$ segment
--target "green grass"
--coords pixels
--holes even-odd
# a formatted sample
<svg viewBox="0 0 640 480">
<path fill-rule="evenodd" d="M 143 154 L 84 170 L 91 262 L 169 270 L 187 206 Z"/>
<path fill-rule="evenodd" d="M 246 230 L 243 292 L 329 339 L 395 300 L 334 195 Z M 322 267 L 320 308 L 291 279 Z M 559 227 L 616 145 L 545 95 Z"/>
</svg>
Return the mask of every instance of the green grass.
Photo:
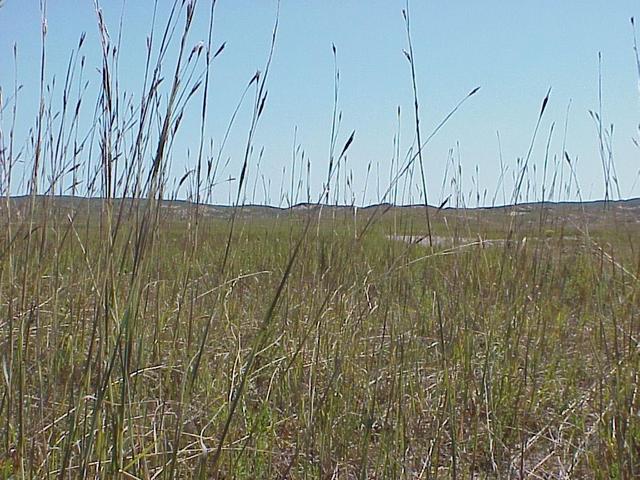
<svg viewBox="0 0 640 480">
<path fill-rule="evenodd" d="M 559 474 L 627 478 L 637 472 L 640 441 L 637 389 L 638 281 L 582 242 L 562 251 L 558 241 L 516 243 L 503 246 L 439 251 L 387 239 L 383 232 L 393 224 L 386 216 L 369 236 L 354 238 L 353 221 L 326 220 L 304 236 L 299 219 L 240 220 L 225 273 L 220 272 L 229 224 L 213 220 L 200 222 L 197 243 L 187 221 L 160 223 L 146 269 L 133 278 L 133 243 L 117 242 L 107 258 L 98 223 L 90 221 L 72 236 L 67 219 L 52 217 L 34 236 L 27 258 L 28 241 L 14 242 L 1 270 L 3 334 L 5 378 L 2 406 L 3 470 L 21 472 L 28 478 L 79 476 L 83 469 L 89 477 L 125 472 L 138 478 L 199 477 L 273 478 L 286 474 L 292 478 L 321 477 L 481 477 Z M 234 394 L 243 376 L 247 378 L 216 463 L 212 463 Z M 298 239 L 303 241 L 273 312 L 268 312 Z M 124 231 L 135 230 L 135 225 L 124 223 Z"/>
</svg>

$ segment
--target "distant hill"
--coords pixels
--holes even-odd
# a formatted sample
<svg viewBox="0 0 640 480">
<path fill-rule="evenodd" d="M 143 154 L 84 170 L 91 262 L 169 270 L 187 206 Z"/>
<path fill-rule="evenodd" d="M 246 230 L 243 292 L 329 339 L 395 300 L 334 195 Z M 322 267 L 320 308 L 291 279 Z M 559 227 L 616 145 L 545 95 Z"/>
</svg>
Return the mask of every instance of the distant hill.
<svg viewBox="0 0 640 480">
<path fill-rule="evenodd" d="M 429 206 L 430 211 L 439 211 L 446 214 L 483 211 L 489 213 L 503 213 L 508 212 L 512 215 L 525 214 L 543 209 L 548 212 L 560 214 L 579 213 L 600 216 L 604 210 L 616 211 L 640 222 L 640 197 L 622 200 L 608 201 L 600 200 L 581 202 L 534 202 L 503 206 L 459 208 L 448 206 L 439 209 L 433 206 Z M 235 207 L 227 205 L 201 204 L 197 205 L 200 213 L 203 217 L 225 219 L 231 216 L 235 208 L 242 217 L 271 218 L 285 214 L 306 212 L 321 207 L 317 204 L 300 203 L 290 207 L 279 207 L 264 205 L 247 205 Z M 101 209 L 106 199 L 95 197 L 54 196 L 40 195 L 35 198 L 38 207 L 46 206 L 58 211 L 95 213 Z M 418 211 L 424 209 L 423 205 L 412 205 L 396 206 L 386 203 L 363 206 L 333 205 L 322 205 L 322 209 L 328 213 L 349 213 L 355 210 L 361 212 L 386 211 L 399 212 Z M 195 203 L 184 200 L 162 200 L 162 213 L 179 218 L 184 218 L 196 207 Z M 148 200 L 125 198 L 112 200 L 114 208 L 134 209 L 143 207 Z M 31 196 L 15 196 L 9 198 L 11 208 L 22 214 L 29 208 Z M 0 202 L 0 213 L 8 206 L 3 198 Z"/>
</svg>

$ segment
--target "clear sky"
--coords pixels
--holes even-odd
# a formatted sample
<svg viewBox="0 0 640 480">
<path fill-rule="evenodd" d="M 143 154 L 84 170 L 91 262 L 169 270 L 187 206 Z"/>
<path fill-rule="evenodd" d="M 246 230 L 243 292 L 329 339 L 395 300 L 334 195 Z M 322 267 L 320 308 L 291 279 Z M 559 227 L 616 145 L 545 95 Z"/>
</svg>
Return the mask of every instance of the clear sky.
<svg viewBox="0 0 640 480">
<path fill-rule="evenodd" d="M 451 167 L 443 190 L 450 148 L 461 165 L 465 198 L 473 191 L 487 191 L 486 203 L 491 203 L 500 179 L 499 131 L 508 202 L 518 158 L 525 157 L 543 96 L 552 87 L 550 101 L 532 154 L 528 179 L 540 190 L 546 140 L 552 123 L 556 123 L 549 150 L 551 158 L 562 155 L 565 115 L 571 101 L 565 148 L 576 164 L 583 199 L 603 198 L 603 167 L 599 153 L 597 130 L 588 110 L 598 110 L 598 53 L 602 52 L 603 114 L 605 124 L 614 123 L 613 154 L 622 197 L 640 196 L 638 149 L 633 142 L 640 119 L 639 93 L 630 16 L 640 17 L 640 4 L 632 0 L 431 1 L 411 0 L 410 8 L 424 138 L 458 101 L 476 86 L 481 87 L 427 147 L 424 158 L 430 203 L 437 203 L 450 192 Z M 259 173 L 255 154 L 249 169 L 248 201 L 282 204 L 281 191 L 289 191 L 294 130 L 297 126 L 297 140 L 312 164 L 312 198 L 317 198 L 326 177 L 333 95 L 332 43 L 337 46 L 340 73 L 340 108 L 343 113 L 339 142 L 341 146 L 353 129 L 357 132 L 343 171 L 353 175 L 352 191 L 343 198 L 345 180 L 341 179 L 341 201 L 355 198 L 357 204 L 376 202 L 387 186 L 397 124 L 396 110 L 401 107 L 401 151 L 403 156 L 414 140 L 410 69 L 402 50 L 407 48 L 402 15 L 405 0 L 281 0 L 280 25 L 270 80 L 266 111 L 255 138 L 256 150 L 265 147 Z M 216 47 L 226 41 L 226 49 L 215 61 L 210 92 L 207 137 L 219 142 L 248 79 L 265 64 L 276 8 L 275 0 L 218 0 L 214 33 Z M 40 12 L 37 0 L 6 0 L 0 11 L 0 83 L 6 101 L 14 81 L 12 46 L 18 44 L 18 81 L 25 86 L 19 98 L 19 126 L 25 139 L 37 108 Z M 99 84 L 99 42 L 93 0 L 49 0 L 47 9 L 48 25 L 47 77 L 63 77 L 69 54 L 83 31 L 87 33 L 86 52 L 91 82 Z M 145 51 L 145 38 L 151 26 L 152 1 L 140 0 L 101 2 L 111 34 L 116 34 L 120 17 L 124 11 L 120 76 L 125 90 L 140 95 Z M 198 116 L 195 108 L 186 120 L 174 147 L 172 173 L 178 177 L 191 166 L 198 142 Z M 230 159 L 221 176 L 238 178 L 249 120 L 249 104 L 241 112 L 222 157 Z M 208 0 L 199 0 L 199 14 L 190 41 L 206 40 Z M 214 201 L 227 202 L 234 183 L 219 186 Z M 161 16 L 167 12 L 171 1 L 160 0 Z M 255 178 L 259 179 L 255 200 L 252 195 Z M 306 186 L 297 201 L 306 200 Z M 504 200 L 501 186 L 497 201 Z M 6 113 L 2 128 L 7 129 Z"/>
</svg>

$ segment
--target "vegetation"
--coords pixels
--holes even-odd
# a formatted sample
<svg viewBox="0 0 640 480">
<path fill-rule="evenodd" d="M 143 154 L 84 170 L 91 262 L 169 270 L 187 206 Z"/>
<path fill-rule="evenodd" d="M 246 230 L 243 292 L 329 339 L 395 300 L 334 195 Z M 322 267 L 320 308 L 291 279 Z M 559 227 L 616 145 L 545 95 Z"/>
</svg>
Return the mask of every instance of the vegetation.
<svg viewBox="0 0 640 480">
<path fill-rule="evenodd" d="M 327 182 L 316 202 L 285 209 L 246 206 L 246 172 L 252 160 L 252 138 L 264 110 L 269 64 L 248 83 L 256 98 L 234 207 L 206 206 L 220 158 L 204 152 L 205 113 L 197 162 L 179 184 L 190 184 L 189 202 L 172 202 L 167 174 L 172 142 L 189 101 L 206 113 L 208 77 L 213 60 L 224 46 L 187 46 L 195 2 L 177 2 L 167 25 L 151 35 L 144 95 L 126 108 L 117 83 L 117 51 L 98 12 L 103 44 L 102 86 L 89 136 L 82 135 L 78 112 L 85 101 L 81 88 L 74 102 L 69 95 L 85 65 L 78 51 L 73 53 L 60 112 L 49 101 L 43 72 L 40 111 L 33 130 L 32 149 L 14 150 L 12 118 L 17 98 L 0 107 L 4 129 L 0 136 L 3 196 L 0 245 L 0 478 L 634 478 L 640 474 L 639 361 L 640 300 L 639 203 L 545 204 L 561 183 L 542 188 L 542 203 L 490 209 L 466 209 L 464 195 L 457 190 L 444 208 L 422 206 L 400 207 L 385 203 L 364 209 L 328 205 L 340 164 L 355 136 L 340 137 L 335 113 Z M 394 197 L 417 165 L 423 178 L 421 149 L 414 145 L 391 182 L 385 202 Z M 12 197 L 11 177 L 21 156 L 32 160 L 25 198 Z M 527 186 L 526 158 L 512 200 L 517 204 Z M 170 75 L 162 70 L 170 44 L 179 46 Z M 82 178 L 87 178 L 87 197 L 60 197 L 69 188 L 74 196 Z"/>
</svg>

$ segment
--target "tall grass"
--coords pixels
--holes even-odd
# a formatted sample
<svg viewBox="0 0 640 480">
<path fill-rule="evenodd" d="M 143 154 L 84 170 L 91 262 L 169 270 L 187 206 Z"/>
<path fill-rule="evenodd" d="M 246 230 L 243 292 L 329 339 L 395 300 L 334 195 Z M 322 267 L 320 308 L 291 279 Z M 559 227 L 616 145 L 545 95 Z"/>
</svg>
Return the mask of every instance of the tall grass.
<svg viewBox="0 0 640 480">
<path fill-rule="evenodd" d="M 220 151 L 206 153 L 210 77 L 225 44 L 215 44 L 215 0 L 208 4 L 207 44 L 190 44 L 197 2 L 175 0 L 165 20 L 154 11 L 139 99 L 120 91 L 120 34 L 110 34 L 99 4 L 95 4 L 102 53 L 100 94 L 88 108 L 83 35 L 71 55 L 59 106 L 46 72 L 46 9 L 43 5 L 39 108 L 30 140 L 22 150 L 14 136 L 20 94 L 19 82 L 0 93 L 0 163 L 3 201 L 0 255 L 0 478 L 634 478 L 640 474 L 639 370 L 638 207 L 632 203 L 607 203 L 607 207 L 547 203 L 578 187 L 573 159 L 564 146 L 550 163 L 548 139 L 540 205 L 519 204 L 533 189 L 529 163 L 550 94 L 543 99 L 527 154 L 514 173 L 513 205 L 494 209 L 466 209 L 474 197 L 465 195 L 459 157 L 450 156 L 450 196 L 437 208 L 428 206 L 426 145 L 477 89 L 468 94 L 423 140 L 408 8 L 404 9 L 417 141 L 402 154 L 398 127 L 389 184 L 376 207 L 330 206 L 330 192 L 348 191 L 350 178 L 339 173 L 356 133 L 341 135 L 337 49 L 327 180 L 313 204 L 307 180 L 307 204 L 280 209 L 246 205 L 249 172 L 255 167 L 254 140 L 267 100 L 269 70 L 277 42 L 277 16 L 265 68 L 250 79 L 245 92 L 256 93 L 233 205 L 226 209 L 207 205 L 219 183 Z M 170 191 L 169 167 L 174 140 L 190 104 L 201 114 L 196 161 Z M 596 114 L 607 193 L 615 179 L 613 158 L 600 114 Z M 289 203 L 293 205 L 303 184 L 304 155 L 294 183 L 297 150 L 295 138 Z M 415 162 L 420 168 L 421 206 L 398 207 L 411 201 Z M 16 167 L 24 159 L 30 175 L 16 187 Z M 172 201 L 182 185 L 188 185 L 188 202 Z M 22 188 L 26 197 L 11 196 Z M 563 178 L 563 162 L 571 173 Z"/>
</svg>

